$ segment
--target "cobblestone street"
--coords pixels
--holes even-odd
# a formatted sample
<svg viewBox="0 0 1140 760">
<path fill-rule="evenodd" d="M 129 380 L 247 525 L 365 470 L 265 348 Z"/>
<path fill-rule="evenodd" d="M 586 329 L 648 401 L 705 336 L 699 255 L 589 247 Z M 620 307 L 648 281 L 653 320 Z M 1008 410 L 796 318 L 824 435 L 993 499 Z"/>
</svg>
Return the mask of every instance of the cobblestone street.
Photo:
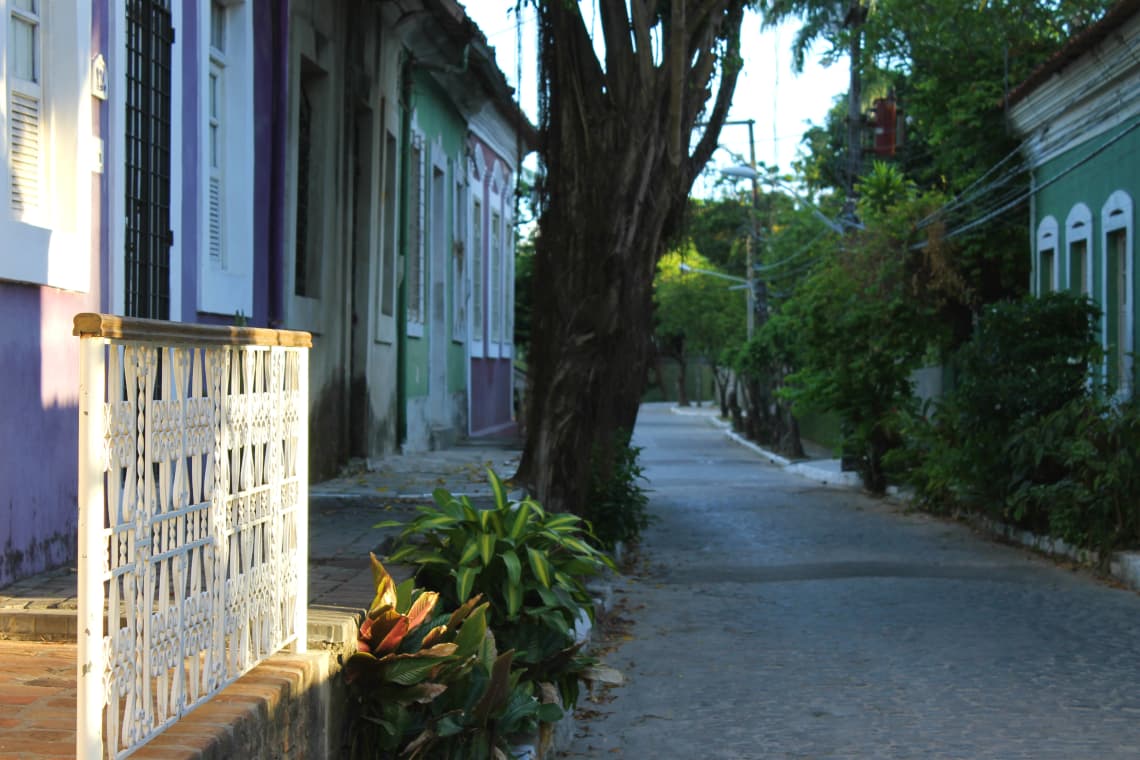
<svg viewBox="0 0 1140 760">
<path fill-rule="evenodd" d="M 1140 756 L 1140 597 L 1021 549 L 1000 545 L 960 524 L 908 512 L 901 505 L 815 484 L 787 473 L 728 440 L 705 419 L 670 414 L 666 407 L 647 406 L 640 415 L 635 437 L 651 485 L 651 509 L 660 519 L 645 535 L 638 571 L 618 582 L 616 612 L 630 622 L 605 660 L 625 673 L 626 683 L 579 705 L 587 716 L 567 757 L 691 758 L 1134 758 Z"/>
</svg>

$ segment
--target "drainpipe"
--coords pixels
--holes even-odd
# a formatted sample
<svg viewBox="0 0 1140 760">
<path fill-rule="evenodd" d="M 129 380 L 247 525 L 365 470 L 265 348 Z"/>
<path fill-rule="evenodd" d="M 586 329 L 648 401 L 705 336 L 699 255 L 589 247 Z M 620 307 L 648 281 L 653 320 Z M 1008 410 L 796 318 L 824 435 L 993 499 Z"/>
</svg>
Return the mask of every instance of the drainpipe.
<svg viewBox="0 0 1140 760">
<path fill-rule="evenodd" d="M 274 328 L 282 326 L 284 320 L 285 278 L 284 270 L 286 265 L 285 246 L 287 216 L 285 212 L 285 173 L 288 109 L 288 93 L 289 17 L 287 0 L 278 0 L 274 3 L 272 20 L 274 51 L 271 99 L 273 119 L 270 179 L 268 254 L 268 302 L 267 325 Z"/>
<path fill-rule="evenodd" d="M 400 99 L 399 103 L 400 121 L 400 158 L 399 197 L 405 201 L 399 203 L 398 224 L 398 246 L 397 265 L 399 273 L 399 286 L 397 290 L 397 333 L 396 337 L 397 353 L 397 441 L 401 448 L 407 441 L 407 362 L 406 287 L 409 205 L 407 201 L 409 189 L 409 174 L 413 78 L 413 63 L 411 57 L 406 54 L 401 66 Z"/>
</svg>

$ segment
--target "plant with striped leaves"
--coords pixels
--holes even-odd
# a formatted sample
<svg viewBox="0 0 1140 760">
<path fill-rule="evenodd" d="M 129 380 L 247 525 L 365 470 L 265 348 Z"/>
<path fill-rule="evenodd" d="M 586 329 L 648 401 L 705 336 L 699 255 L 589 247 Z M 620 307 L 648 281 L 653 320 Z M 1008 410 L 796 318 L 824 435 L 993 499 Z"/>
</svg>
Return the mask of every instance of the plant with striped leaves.
<svg viewBox="0 0 1140 760">
<path fill-rule="evenodd" d="M 495 635 L 503 649 L 515 649 L 515 665 L 524 671 L 523 680 L 556 683 L 567 708 L 576 703 L 578 674 L 591 663 L 580 654 L 575 629 L 585 619 L 593 620 L 593 604 L 583 580 L 615 565 L 609 557 L 591 545 L 596 540 L 588 524 L 575 514 L 547 512 L 534 499 L 510 500 L 501 479 L 491 470 L 487 471 L 495 499 L 489 509 L 476 508 L 466 496 L 456 497 L 443 488 L 434 491 L 434 506 L 421 506 L 411 522 L 384 521 L 374 527 L 402 527 L 395 550 L 386 558 L 389 563 L 409 563 L 416 568 L 416 583 L 439 593 L 445 607 L 456 606 L 477 593 L 489 604 Z"/>
</svg>

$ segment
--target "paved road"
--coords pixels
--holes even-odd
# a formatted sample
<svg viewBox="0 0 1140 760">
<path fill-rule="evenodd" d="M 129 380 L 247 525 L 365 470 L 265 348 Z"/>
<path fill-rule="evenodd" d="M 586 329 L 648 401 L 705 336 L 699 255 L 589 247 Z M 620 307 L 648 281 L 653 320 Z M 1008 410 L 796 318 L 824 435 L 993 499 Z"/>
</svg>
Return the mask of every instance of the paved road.
<svg viewBox="0 0 1140 760">
<path fill-rule="evenodd" d="M 567 757 L 706 758 L 1140 758 L 1140 597 L 1014 548 L 998 545 L 961 527 L 848 491 L 818 486 L 765 463 L 699 418 L 672 415 L 664 407 L 644 407 L 635 433 L 652 486 L 652 509 L 661 519 L 645 536 L 641 571 L 618 584 L 618 606 L 631 621 L 627 639 L 606 660 L 626 673 L 627 683 L 583 707 L 601 714 L 583 723 Z"/>
</svg>

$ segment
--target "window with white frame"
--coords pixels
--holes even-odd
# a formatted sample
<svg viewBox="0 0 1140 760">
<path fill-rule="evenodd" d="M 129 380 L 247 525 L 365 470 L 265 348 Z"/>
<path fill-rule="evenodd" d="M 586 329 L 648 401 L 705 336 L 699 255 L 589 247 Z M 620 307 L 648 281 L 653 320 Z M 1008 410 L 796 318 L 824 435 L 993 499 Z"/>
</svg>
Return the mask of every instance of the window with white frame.
<svg viewBox="0 0 1140 760">
<path fill-rule="evenodd" d="M 1047 216 L 1038 226 L 1036 250 L 1037 278 L 1035 285 L 1036 292 L 1041 295 L 1055 290 L 1057 285 L 1056 268 L 1058 241 L 1058 226 L 1055 217 Z"/>
<path fill-rule="evenodd" d="M 200 256 L 198 306 L 200 311 L 225 314 L 250 314 L 252 310 L 253 224 L 253 155 L 252 24 L 250 2 L 246 0 L 212 0 L 200 6 L 202 27 L 209 32 L 203 36 L 202 60 L 204 73 L 200 95 L 202 119 L 202 185 L 206 191 L 201 206 L 204 254 Z"/>
<path fill-rule="evenodd" d="M 497 352 L 502 339 L 503 293 L 502 261 L 503 257 L 503 226 L 501 213 L 497 210 L 493 210 L 491 217 L 490 246 L 488 255 L 489 275 L 489 323 L 490 340 Z"/>
<path fill-rule="evenodd" d="M 413 138 L 410 152 L 409 183 L 408 247 L 406 269 L 406 318 L 408 335 L 422 338 L 425 318 L 424 300 L 425 222 L 425 160 L 423 136 L 417 133 Z"/>
<path fill-rule="evenodd" d="M 395 325 L 398 235 L 397 215 L 398 201 L 398 172 L 399 156 L 398 141 L 391 131 L 385 130 L 382 209 L 381 242 L 381 265 L 379 269 L 379 301 L 377 339 L 382 342 L 393 343 L 396 335 Z"/>
<path fill-rule="evenodd" d="M 1065 230 L 1065 245 L 1067 253 L 1068 286 L 1071 293 L 1089 296 L 1092 292 L 1092 271 L 1090 257 L 1092 226 L 1092 215 L 1087 205 L 1078 202 L 1070 211 L 1066 219 Z"/>
<path fill-rule="evenodd" d="M 91 68 L 91 1 L 82 0 L 60 3 L 47 0 L 0 0 L 0 53 L 4 102 L 0 114 L 0 197 L 8 212 L 0 215 L 0 233 L 8 251 L 19 251 L 19 255 L 0 255 L 0 278 L 79 291 L 90 288 L 90 244 L 91 190 L 88 136 L 91 132 L 91 100 L 89 87 Z"/>
<path fill-rule="evenodd" d="M 475 194 L 472 201 L 471 220 L 471 280 L 472 284 L 471 307 L 471 356 L 482 357 L 484 350 L 484 324 L 485 302 L 484 274 L 485 248 L 483 216 L 483 200 L 481 195 Z"/>
<path fill-rule="evenodd" d="M 467 257 L 467 231 L 464 217 L 467 207 L 467 189 L 463 180 L 458 177 L 459 172 L 455 172 L 456 177 L 454 199 L 452 258 L 452 339 L 456 342 L 464 342 L 466 330 L 466 293 L 467 295 L 465 261 Z"/>
<path fill-rule="evenodd" d="M 1130 195 L 1122 190 L 1112 193 L 1102 209 L 1102 283 L 1105 300 L 1102 327 L 1107 363 L 1107 377 L 1118 397 L 1127 398 L 1131 396 L 1133 385 L 1134 315 L 1133 270 L 1134 266 L 1133 205 Z"/>
<path fill-rule="evenodd" d="M 9 10 L 8 89 L 8 163 L 10 174 L 10 207 L 20 216 L 33 216 L 39 211 L 44 178 L 43 153 L 43 118 L 42 61 L 40 0 L 10 0 Z"/>
<path fill-rule="evenodd" d="M 515 295 L 515 270 L 516 236 L 513 224 L 508 219 L 508 229 L 506 237 L 506 248 L 504 274 L 505 281 L 504 288 L 505 297 L 504 322 L 503 356 L 510 357 L 512 352 L 513 342 Z"/>
</svg>

